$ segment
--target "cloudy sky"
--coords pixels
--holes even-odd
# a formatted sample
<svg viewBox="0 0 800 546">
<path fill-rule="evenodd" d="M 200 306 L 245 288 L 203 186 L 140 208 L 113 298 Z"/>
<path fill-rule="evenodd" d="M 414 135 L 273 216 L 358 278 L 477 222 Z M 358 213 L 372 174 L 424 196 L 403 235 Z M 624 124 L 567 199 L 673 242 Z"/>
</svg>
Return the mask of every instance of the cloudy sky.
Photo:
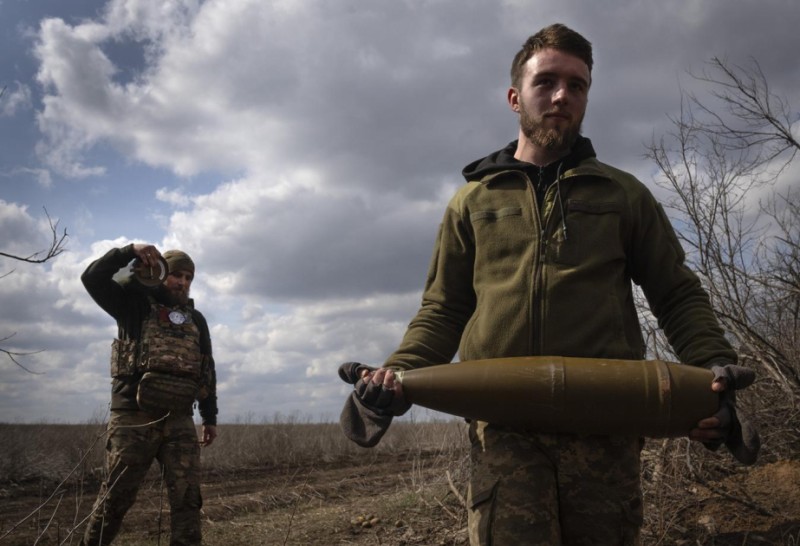
<svg viewBox="0 0 800 546">
<path fill-rule="evenodd" d="M 515 0 L 0 0 L 0 171 L 0 251 L 24 256 L 46 247 L 49 233 L 45 211 L 69 234 L 66 252 L 50 263 L 36 266 L 0 259 L 0 337 L 6 350 L 42 352 L 19 359 L 35 376 L 0 357 L 0 422 L 80 422 L 105 416 L 109 398 L 108 356 L 115 325 L 84 292 L 78 277 L 90 262 L 110 248 L 134 241 L 187 250 L 199 265 L 192 295 L 210 322 L 218 371 L 221 422 L 292 415 L 315 420 L 336 420 L 348 388 L 335 375 L 339 363 L 350 360 L 379 364 L 395 348 L 417 307 L 437 225 L 449 196 L 462 182 L 461 167 L 516 138 L 516 119 L 505 103 L 510 60 L 526 37 L 551 22 L 564 22 L 585 35 L 595 46 L 594 78 L 584 130 L 603 160 L 630 171 L 653 188 L 654 167 L 644 157 L 644 144 L 667 130 L 680 105 L 680 89 L 698 85 L 687 75 L 716 55 L 741 64 L 757 58 L 776 92 L 797 99 L 800 5 L 794 0 L 553 1 Z"/>
</svg>

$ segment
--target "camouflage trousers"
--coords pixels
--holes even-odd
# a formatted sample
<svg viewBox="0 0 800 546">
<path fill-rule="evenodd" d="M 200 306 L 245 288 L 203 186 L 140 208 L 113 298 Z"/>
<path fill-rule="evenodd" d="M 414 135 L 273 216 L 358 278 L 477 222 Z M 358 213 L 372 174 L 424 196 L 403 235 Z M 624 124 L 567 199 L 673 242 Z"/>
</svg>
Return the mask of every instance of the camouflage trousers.
<svg viewBox="0 0 800 546">
<path fill-rule="evenodd" d="M 197 545 L 201 544 L 200 509 L 202 505 L 199 470 L 200 454 L 197 433 L 191 416 L 170 416 L 160 419 L 139 411 L 113 410 L 109 424 L 106 448 L 107 479 L 102 485 L 82 542 L 84 546 L 105 545 L 110 544 L 119 531 L 124 515 L 134 503 L 140 486 L 154 459 L 159 461 L 168 493 L 170 507 L 171 545 Z"/>
<path fill-rule="evenodd" d="M 488 425 L 483 422 L 472 422 L 469 430 L 471 445 L 471 473 L 468 494 L 468 520 L 471 546 L 540 546 L 573 545 L 636 546 L 640 544 L 639 534 L 643 519 L 640 483 L 640 453 L 643 442 L 634 438 L 537 434 L 513 431 Z"/>
</svg>

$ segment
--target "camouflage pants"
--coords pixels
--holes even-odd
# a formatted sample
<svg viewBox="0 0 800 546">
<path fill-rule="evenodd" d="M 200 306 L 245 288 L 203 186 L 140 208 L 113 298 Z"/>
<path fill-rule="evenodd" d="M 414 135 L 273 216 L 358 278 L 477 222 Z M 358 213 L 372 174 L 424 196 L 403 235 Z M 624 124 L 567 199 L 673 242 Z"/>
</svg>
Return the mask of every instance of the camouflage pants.
<svg viewBox="0 0 800 546">
<path fill-rule="evenodd" d="M 155 458 L 159 461 L 167 488 L 170 507 L 171 545 L 197 545 L 201 543 L 200 512 L 201 504 L 199 465 L 200 457 L 197 433 L 191 416 L 168 417 L 154 422 L 157 418 L 139 411 L 119 411 L 112 411 L 108 429 L 106 462 L 108 469 L 108 476 L 101 488 L 82 542 L 86 546 L 110 544 L 118 532 L 125 514 L 134 503 L 140 485 Z"/>
<path fill-rule="evenodd" d="M 470 545 L 475 546 L 505 546 L 604 545 L 639 546 L 639 532 L 642 522 L 642 503 L 640 485 L 640 452 L 642 444 L 638 439 L 606 437 L 586 437 L 524 433 L 494 427 L 482 422 L 472 422 L 469 432 L 471 443 L 471 474 L 468 495 Z"/>
</svg>

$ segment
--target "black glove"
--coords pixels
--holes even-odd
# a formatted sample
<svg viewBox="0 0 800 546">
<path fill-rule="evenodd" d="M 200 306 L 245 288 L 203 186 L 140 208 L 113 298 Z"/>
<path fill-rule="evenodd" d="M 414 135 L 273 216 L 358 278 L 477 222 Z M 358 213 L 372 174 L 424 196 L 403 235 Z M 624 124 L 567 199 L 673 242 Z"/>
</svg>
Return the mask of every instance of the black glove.
<svg viewBox="0 0 800 546">
<path fill-rule="evenodd" d="M 755 372 L 748 368 L 737 365 L 729 364 L 724 366 L 716 365 L 711 366 L 711 370 L 714 374 L 713 382 L 721 379 L 725 379 L 727 386 L 727 390 L 740 390 L 750 386 L 755 381 Z"/>
<path fill-rule="evenodd" d="M 354 390 L 346 401 L 340 416 L 340 426 L 347 437 L 363 447 L 372 447 L 377 444 L 388 429 L 394 416 L 403 415 L 410 407 L 409 403 L 395 399 L 393 390 L 385 389 L 382 384 L 377 384 L 361 379 L 362 370 L 375 371 L 375 368 L 356 362 L 348 362 L 340 366 L 338 372 L 341 379 L 350 384 L 354 384 Z"/>
<path fill-rule="evenodd" d="M 403 415 L 412 405 L 402 400 L 398 400 L 394 395 L 394 391 L 385 388 L 383 384 L 376 384 L 369 380 L 364 381 L 361 376 L 363 369 L 373 373 L 377 369 L 354 361 L 340 365 L 339 372 L 340 378 L 347 383 L 355 384 L 354 389 L 355 394 L 362 404 L 379 413 L 389 413 L 395 416 Z"/>
<path fill-rule="evenodd" d="M 720 394 L 720 409 L 715 415 L 719 420 L 724 436 L 720 439 L 703 443 L 710 450 L 715 451 L 724 443 L 736 459 L 747 466 L 756 462 L 761 444 L 757 430 L 743 417 L 737 414 L 736 405 L 736 392 L 749 386 L 755 381 L 755 373 L 748 368 L 737 365 L 729 364 L 724 366 L 716 365 L 711 367 L 714 377 L 713 382 L 723 378 L 726 383 L 726 390 Z"/>
</svg>

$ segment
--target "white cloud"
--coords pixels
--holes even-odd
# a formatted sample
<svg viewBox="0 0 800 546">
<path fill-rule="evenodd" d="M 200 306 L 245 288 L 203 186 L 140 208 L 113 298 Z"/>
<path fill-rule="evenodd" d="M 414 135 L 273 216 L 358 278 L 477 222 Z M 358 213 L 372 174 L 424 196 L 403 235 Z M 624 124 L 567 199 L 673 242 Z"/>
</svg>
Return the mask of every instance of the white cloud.
<svg viewBox="0 0 800 546">
<path fill-rule="evenodd" d="M 46 138 L 41 147 L 42 157 L 67 176 L 84 176 L 98 171 L 82 167 L 82 154 L 102 140 L 147 165 L 166 167 L 183 176 L 210 170 L 264 174 L 301 151 L 304 163 L 341 171 L 341 183 L 357 183 L 352 163 L 357 152 L 363 162 L 362 177 L 374 173 L 385 187 L 391 167 L 402 165 L 400 155 L 420 155 L 450 134 L 453 119 L 441 124 L 451 112 L 460 110 L 466 115 L 455 123 L 469 127 L 469 105 L 461 102 L 473 93 L 474 86 L 452 81 L 461 99 L 440 105 L 443 96 L 418 96 L 415 89 L 422 82 L 429 86 L 431 71 L 438 71 L 443 85 L 450 74 L 466 82 L 473 77 L 459 69 L 458 62 L 468 62 L 474 52 L 467 44 L 477 41 L 470 29 L 456 24 L 446 35 L 439 26 L 421 26 L 422 37 L 399 32 L 399 23 L 414 24 L 418 15 L 411 4 L 384 3 L 347 13 L 320 1 L 286 6 L 251 0 L 228 2 L 209 1 L 196 8 L 190 3 L 161 18 L 158 7 L 163 3 L 150 0 L 111 1 L 104 18 L 71 26 L 56 18 L 42 22 L 36 53 L 41 62 L 38 78 L 48 91 L 38 123 Z M 133 46 L 146 49 L 145 66 L 137 79 L 122 86 L 114 80 L 120 67 L 113 65 L 104 51 L 111 40 L 134 40 Z M 383 36 L 375 30 L 392 17 L 397 20 Z M 372 114 L 365 107 L 377 101 L 385 106 Z M 297 28 L 314 39 L 298 42 Z M 329 20 L 319 16 L 328 10 L 334 17 Z M 398 130 L 415 132 L 411 139 Z"/>
<path fill-rule="evenodd" d="M 368 195 L 346 187 L 340 188 L 319 173 L 301 169 L 273 178 L 254 177 L 233 181 L 220 186 L 211 194 L 193 197 L 194 208 L 174 213 L 170 221 L 168 247 L 181 247 L 206 266 L 214 288 L 228 293 L 265 297 L 273 301 L 316 300 L 348 296 L 403 292 L 418 287 L 423 280 L 436 230 L 447 199 L 439 195 L 430 200 L 404 201 L 396 193 Z"/>
<path fill-rule="evenodd" d="M 13 116 L 20 111 L 29 109 L 32 105 L 31 91 L 29 87 L 19 82 L 14 82 L 14 89 L 9 89 L 6 85 L 2 90 L 0 97 L 0 117 L 9 117 Z"/>
<path fill-rule="evenodd" d="M 171 190 L 168 188 L 159 188 L 156 192 L 156 199 L 173 205 L 179 208 L 184 208 L 190 205 L 192 201 L 191 197 L 179 190 Z"/>
<path fill-rule="evenodd" d="M 45 188 L 51 188 L 53 183 L 51 174 L 49 170 L 40 168 L 35 168 L 19 167 L 7 172 L 0 172 L 0 176 L 11 178 L 20 175 L 32 176 L 37 182 L 41 186 Z"/>
<path fill-rule="evenodd" d="M 72 26 L 57 18 L 42 21 L 36 53 L 41 62 L 38 79 L 49 91 L 38 123 L 47 140 L 42 144 L 42 156 L 68 176 L 87 174 L 85 169 L 76 168 L 82 153 L 100 140 L 106 140 L 150 165 L 166 166 L 180 174 L 189 175 L 207 168 L 237 169 L 252 162 L 252 141 L 268 142 L 282 132 L 281 124 L 270 122 L 269 103 L 261 98 L 273 93 L 284 64 L 280 58 L 270 62 L 262 25 L 271 15 L 269 5 L 258 2 L 207 2 L 200 10 L 196 2 L 170 3 L 139 0 L 111 1 L 103 19 Z M 109 40 L 130 39 L 146 52 L 147 65 L 139 80 L 123 86 L 113 81 L 117 70 L 102 49 Z"/>
<path fill-rule="evenodd" d="M 200 2 L 196 0 L 172 0 L 168 2 L 153 0 L 118 0 L 110 2 L 106 5 L 104 18 L 100 28 L 105 29 L 101 34 L 108 34 L 112 36 L 131 34 L 138 40 L 151 40 L 158 43 L 168 38 L 179 36 L 188 31 L 190 22 L 200 9 Z"/>
</svg>

